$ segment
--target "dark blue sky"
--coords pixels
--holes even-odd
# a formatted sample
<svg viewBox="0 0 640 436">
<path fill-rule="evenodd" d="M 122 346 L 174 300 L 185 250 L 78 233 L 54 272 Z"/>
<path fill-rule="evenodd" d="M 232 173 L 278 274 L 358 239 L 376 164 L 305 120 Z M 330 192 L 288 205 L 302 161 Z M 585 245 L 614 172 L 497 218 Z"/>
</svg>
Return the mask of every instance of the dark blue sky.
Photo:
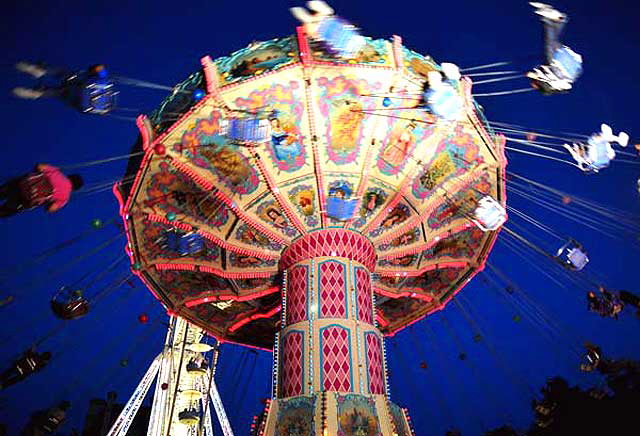
<svg viewBox="0 0 640 436">
<path fill-rule="evenodd" d="M 27 58 L 75 68 L 103 62 L 118 74 L 173 86 L 198 68 L 201 55 L 222 56 L 252 42 L 292 34 L 296 23 L 287 10 L 294 2 L 188 1 L 91 2 L 71 0 L 12 2 L 4 7 L 1 19 L 0 110 L 5 141 L 0 169 L 3 180 L 27 171 L 37 162 L 66 165 L 128 153 L 137 133 L 133 122 L 81 115 L 55 101 L 34 102 L 15 100 L 9 90 L 30 81 L 13 70 L 14 62 Z M 597 376 L 578 374 L 578 359 L 560 339 L 569 338 L 575 346 L 586 338 L 600 344 L 609 355 L 640 358 L 639 322 L 628 310 L 617 322 L 586 313 L 583 288 L 558 286 L 534 268 L 550 269 L 551 265 L 536 257 L 538 265 L 527 264 L 498 243 L 490 260 L 523 289 L 559 326 L 547 340 L 541 329 L 550 324 L 533 323 L 521 311 L 522 322 L 512 321 L 517 312 L 498 291 L 484 285 L 482 273 L 464 291 L 463 307 L 471 309 L 472 324 L 455 305 L 387 341 L 393 401 L 409 408 L 418 435 L 441 435 L 447 427 L 457 427 L 469 436 L 510 421 L 520 429 L 529 425 L 531 390 L 540 387 L 548 376 L 563 375 L 573 382 L 598 383 Z M 118 234 L 113 223 L 41 263 L 18 272 L 12 267 L 30 260 L 34 255 L 90 229 L 92 218 L 115 219 L 118 206 L 109 191 L 76 198 L 57 215 L 31 212 L 0 222 L 0 234 L 5 252 L 0 268 L 0 296 L 15 295 L 15 302 L 0 309 L 4 325 L 1 341 L 0 364 L 4 366 L 29 345 L 53 333 L 39 347 L 55 353 L 50 367 L 28 380 L 0 393 L 0 419 L 15 435 L 32 411 L 50 406 L 64 398 L 72 401 L 72 414 L 63 434 L 80 427 L 90 399 L 115 389 L 125 401 L 163 343 L 163 309 L 138 282 L 120 287 L 98 302 L 90 315 L 55 332 L 58 323 L 49 312 L 49 297 L 59 287 L 104 268 L 123 252 L 122 237 L 92 257 L 81 256 Z M 545 98 L 535 93 L 480 99 L 490 120 L 590 134 L 604 121 L 639 138 L 636 122 L 640 86 L 634 78 L 640 67 L 639 7 L 628 1 L 587 0 L 554 4 L 572 17 L 563 39 L 584 57 L 585 71 L 570 94 Z M 410 49 L 465 67 L 511 59 L 521 71 L 534 64 L 542 52 L 541 26 L 525 1 L 503 0 L 443 2 L 334 0 L 336 12 L 360 26 L 364 34 L 384 39 L 398 33 Z M 609 206 L 640 213 L 635 181 L 640 175 L 639 166 L 616 163 L 596 176 L 586 176 L 567 165 L 511 154 L 509 170 Z M 269 395 L 271 354 L 255 353 L 233 346 L 224 346 L 217 379 L 236 434 L 244 434 L 261 405 L 259 399 Z M 573 223 L 522 199 L 510 197 L 510 204 L 584 243 L 590 254 L 589 271 L 604 277 L 611 288 L 640 291 L 637 269 L 638 250 Z M 121 105 L 148 113 L 163 99 L 164 92 L 122 88 Z M 116 180 L 124 172 L 125 160 L 80 170 L 89 184 Z M 93 296 L 127 270 L 124 263 L 86 291 Z M 481 91 L 527 86 L 522 81 L 478 86 Z M 483 340 L 474 343 L 472 323 L 484 330 Z M 153 319 L 147 326 L 137 323 L 137 316 L 144 311 Z M 124 357 L 130 361 L 125 368 L 119 364 Z M 548 238 L 548 249 L 557 244 Z"/>
</svg>

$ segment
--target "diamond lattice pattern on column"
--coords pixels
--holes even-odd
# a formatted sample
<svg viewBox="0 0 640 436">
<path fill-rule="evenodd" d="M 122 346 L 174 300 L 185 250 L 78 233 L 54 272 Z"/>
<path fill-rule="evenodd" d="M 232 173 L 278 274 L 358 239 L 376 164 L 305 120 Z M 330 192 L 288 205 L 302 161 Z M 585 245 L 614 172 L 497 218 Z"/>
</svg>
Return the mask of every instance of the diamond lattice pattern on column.
<svg viewBox="0 0 640 436">
<path fill-rule="evenodd" d="M 302 332 L 290 332 L 285 337 L 283 342 L 282 363 L 282 396 L 285 397 L 293 396 L 302 394 L 303 378 L 303 336 Z"/>
<path fill-rule="evenodd" d="M 384 382 L 383 369 L 381 345 L 380 340 L 375 333 L 366 333 L 366 347 L 368 367 L 369 389 L 372 394 L 384 394 Z"/>
<path fill-rule="evenodd" d="M 366 323 L 373 324 L 373 315 L 372 302 L 371 289 L 369 275 L 365 268 L 359 267 L 355 268 L 356 285 L 358 308 L 358 319 Z"/>
<path fill-rule="evenodd" d="M 338 391 L 347 392 L 351 391 L 351 372 L 350 365 L 351 361 L 350 342 L 349 333 L 347 329 L 339 326 L 333 326 L 322 329 L 321 335 L 322 343 L 322 359 L 323 389 L 329 391 Z"/>
<path fill-rule="evenodd" d="M 345 267 L 342 263 L 335 261 L 328 261 L 320 264 L 320 291 L 321 303 L 320 316 L 324 318 L 346 318 L 346 294 Z"/>
<path fill-rule="evenodd" d="M 307 293 L 308 267 L 299 265 L 292 268 L 288 275 L 288 283 L 286 307 L 287 315 L 287 325 L 289 325 L 307 319 L 307 304 L 306 297 Z"/>
</svg>

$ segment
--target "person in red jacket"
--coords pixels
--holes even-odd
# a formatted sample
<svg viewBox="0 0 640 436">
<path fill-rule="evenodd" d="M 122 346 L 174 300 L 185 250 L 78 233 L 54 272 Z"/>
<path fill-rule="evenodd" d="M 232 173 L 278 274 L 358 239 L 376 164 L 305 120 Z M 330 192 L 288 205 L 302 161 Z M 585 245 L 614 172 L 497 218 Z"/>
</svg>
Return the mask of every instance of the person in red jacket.
<svg viewBox="0 0 640 436">
<path fill-rule="evenodd" d="M 25 210 L 46 205 L 47 212 L 54 212 L 64 207 L 69 200 L 72 191 L 79 189 L 83 184 L 82 176 L 76 175 L 65 176 L 57 167 L 45 164 L 38 164 L 34 172 L 11 180 L 0 187 L 0 197 L 6 201 L 0 207 L 0 217 L 8 217 Z"/>
</svg>

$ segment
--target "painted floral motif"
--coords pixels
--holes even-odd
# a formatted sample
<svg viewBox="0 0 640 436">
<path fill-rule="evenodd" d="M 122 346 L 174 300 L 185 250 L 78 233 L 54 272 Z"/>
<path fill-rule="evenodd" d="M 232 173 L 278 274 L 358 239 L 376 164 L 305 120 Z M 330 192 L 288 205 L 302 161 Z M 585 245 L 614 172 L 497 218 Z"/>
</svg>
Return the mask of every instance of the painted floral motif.
<svg viewBox="0 0 640 436">
<path fill-rule="evenodd" d="M 406 279 L 406 277 L 396 276 L 382 276 L 376 279 L 375 281 L 376 283 L 388 288 L 396 288 L 400 286 Z"/>
<path fill-rule="evenodd" d="M 277 229 L 283 232 L 288 236 L 292 237 L 297 234 L 297 230 L 292 226 L 275 200 L 267 200 L 260 205 L 257 210 L 257 215 L 265 222 Z"/>
<path fill-rule="evenodd" d="M 270 111 L 268 116 L 272 134 L 270 144 L 266 147 L 273 162 L 279 170 L 287 172 L 295 172 L 304 166 L 306 159 L 306 150 L 303 143 L 303 136 L 300 129 L 300 124 L 303 118 L 304 106 L 300 96 L 296 94 L 300 87 L 299 82 L 291 81 L 287 85 L 279 84 L 264 87 L 253 91 L 245 98 L 237 98 L 234 103 L 238 108 L 250 111 L 267 107 Z"/>
<path fill-rule="evenodd" d="M 343 395 L 335 393 L 337 405 L 338 423 L 338 436 L 382 436 L 379 423 L 374 398 L 356 394 L 347 394 Z"/>
<path fill-rule="evenodd" d="M 220 133 L 220 113 L 213 110 L 209 118 L 198 120 L 193 128 L 186 130 L 183 134 L 181 144 L 174 145 L 174 150 L 183 153 L 190 158 L 194 165 L 212 172 L 223 182 L 227 189 L 240 196 L 254 192 L 259 185 L 259 178 L 256 170 L 247 157 L 242 154 L 238 145 L 233 143 Z"/>
<path fill-rule="evenodd" d="M 278 414 L 275 432 L 275 436 L 315 436 L 315 426 L 314 421 L 316 396 L 307 397 L 300 396 L 287 399 L 280 399 L 278 405 Z"/>
<path fill-rule="evenodd" d="M 267 248 L 271 250 L 278 251 L 282 250 L 282 245 L 272 241 L 267 237 L 254 229 L 243 223 L 239 225 L 235 232 L 235 238 L 243 243 L 263 248 Z"/>
<path fill-rule="evenodd" d="M 317 216 L 314 214 L 316 209 L 314 186 L 303 184 L 297 186 L 288 193 L 289 199 L 303 216 L 308 227 L 313 227 L 318 226 L 319 222 Z"/>
</svg>

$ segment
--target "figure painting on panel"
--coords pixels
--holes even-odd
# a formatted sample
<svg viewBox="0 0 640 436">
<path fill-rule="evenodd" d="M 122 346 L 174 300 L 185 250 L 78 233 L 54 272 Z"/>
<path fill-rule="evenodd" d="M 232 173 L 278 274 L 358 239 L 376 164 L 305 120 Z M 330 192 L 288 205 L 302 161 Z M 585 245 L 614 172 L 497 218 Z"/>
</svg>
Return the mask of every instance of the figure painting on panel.
<svg viewBox="0 0 640 436">
<path fill-rule="evenodd" d="M 301 146 L 296 139 L 296 136 L 283 127 L 281 120 L 275 116 L 269 118 L 271 126 L 271 143 L 277 159 L 285 162 L 292 163 L 295 159 L 299 157 L 302 152 Z"/>
<path fill-rule="evenodd" d="M 360 211 L 360 216 L 364 218 L 374 212 L 379 206 L 383 204 L 386 198 L 386 194 L 382 191 L 378 189 L 369 189 L 364 196 L 362 204 Z"/>
<path fill-rule="evenodd" d="M 387 162 L 390 166 L 397 166 L 401 164 L 406 160 L 411 148 L 414 144 L 416 139 L 414 133 L 413 133 L 416 127 L 416 123 L 412 121 L 403 128 L 395 130 L 390 136 L 388 143 L 381 154 L 381 158 Z"/>
</svg>

